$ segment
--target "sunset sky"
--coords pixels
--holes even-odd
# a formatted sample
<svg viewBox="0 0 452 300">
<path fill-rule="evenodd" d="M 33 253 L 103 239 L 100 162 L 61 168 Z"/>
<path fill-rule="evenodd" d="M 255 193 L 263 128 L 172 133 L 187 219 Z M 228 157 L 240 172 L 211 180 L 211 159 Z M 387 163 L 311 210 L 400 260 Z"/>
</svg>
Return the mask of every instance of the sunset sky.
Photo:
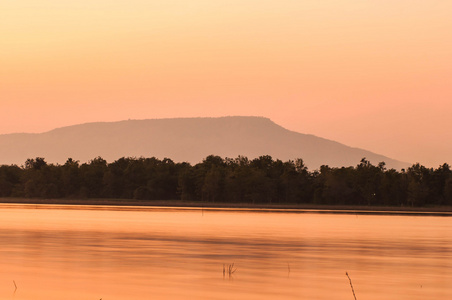
<svg viewBox="0 0 452 300">
<path fill-rule="evenodd" d="M 58 127 L 86 122 L 175 117 L 212 117 L 232 115 L 266 116 L 287 129 L 315 135 L 412 163 L 419 162 L 433 168 L 445 162 L 452 163 L 452 1 L 390 0 L 367 1 L 359 0 L 295 0 L 291 1 L 245 0 L 236 1 L 196 0 L 191 1 L 173 0 L 158 1 L 144 0 L 84 0 L 72 1 L 50 0 L 0 0 L 0 134 L 20 132 L 42 132 Z"/>
</svg>

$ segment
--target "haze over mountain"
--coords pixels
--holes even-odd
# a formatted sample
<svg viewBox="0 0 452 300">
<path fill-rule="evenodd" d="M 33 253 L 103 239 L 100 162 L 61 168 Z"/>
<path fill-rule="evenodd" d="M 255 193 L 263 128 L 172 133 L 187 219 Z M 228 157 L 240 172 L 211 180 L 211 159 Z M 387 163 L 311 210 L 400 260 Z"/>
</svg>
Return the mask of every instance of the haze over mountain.
<svg viewBox="0 0 452 300">
<path fill-rule="evenodd" d="M 188 118 L 133 120 L 103 123 L 90 123 L 59 128 L 45 133 L 33 134 L 23 133 L 0 135 L 0 164 L 13 164 L 22 165 L 27 158 L 44 157 L 49 163 L 63 163 L 69 158 L 86 162 L 99 156 L 111 162 L 121 157 L 156 157 L 162 159 L 166 157 L 178 162 L 186 161 L 194 164 L 200 162 L 210 154 L 234 158 L 241 155 L 251 159 L 264 155 L 269 155 L 276 159 L 286 160 L 302 158 L 309 169 L 316 169 L 323 165 L 328 165 L 332 167 L 355 166 L 364 156 L 374 164 L 384 161 L 389 168 L 399 169 L 409 167 L 409 163 L 402 162 L 361 149 L 349 147 L 340 143 L 311 135 L 290 131 L 263 117 L 223 117 L 219 118 Z"/>
</svg>

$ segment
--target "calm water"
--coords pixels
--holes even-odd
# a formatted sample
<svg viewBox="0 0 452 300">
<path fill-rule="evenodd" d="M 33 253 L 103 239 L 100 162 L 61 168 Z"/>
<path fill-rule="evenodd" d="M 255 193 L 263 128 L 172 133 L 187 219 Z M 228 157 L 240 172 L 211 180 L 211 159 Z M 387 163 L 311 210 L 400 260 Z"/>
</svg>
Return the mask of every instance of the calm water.
<svg viewBox="0 0 452 300">
<path fill-rule="evenodd" d="M 349 273 L 358 299 L 452 299 L 452 218 L 436 216 L 400 216 L 247 211 L 147 208 L 84 207 L 18 205 L 0 205 L 0 299 L 66 299 L 234 299 L 354 299 L 345 271 Z M 234 274 L 223 274 L 223 265 L 233 264 L 237 268 Z"/>
</svg>

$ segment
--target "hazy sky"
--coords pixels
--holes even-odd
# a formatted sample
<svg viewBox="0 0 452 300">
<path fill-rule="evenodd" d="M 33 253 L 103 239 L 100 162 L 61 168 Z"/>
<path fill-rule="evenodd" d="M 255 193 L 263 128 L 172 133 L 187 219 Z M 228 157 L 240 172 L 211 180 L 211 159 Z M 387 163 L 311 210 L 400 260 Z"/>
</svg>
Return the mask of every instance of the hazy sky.
<svg viewBox="0 0 452 300">
<path fill-rule="evenodd" d="M 240 115 L 255 115 L 268 117 L 285 128 L 303 133 L 310 133 L 399 159 L 435 167 L 444 162 L 452 162 L 452 1 L 398 0 L 299 0 L 287 1 L 250 0 L 204 1 L 98 0 L 0 0 L 0 133 L 27 132 L 40 132 L 67 125 L 95 121 L 113 121 L 127 119 Z"/>
</svg>

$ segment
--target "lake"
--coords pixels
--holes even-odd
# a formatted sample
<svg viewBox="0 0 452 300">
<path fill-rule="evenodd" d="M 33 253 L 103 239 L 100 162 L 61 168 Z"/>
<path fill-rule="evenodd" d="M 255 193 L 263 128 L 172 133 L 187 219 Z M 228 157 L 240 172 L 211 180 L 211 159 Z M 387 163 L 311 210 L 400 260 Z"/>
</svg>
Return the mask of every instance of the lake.
<svg viewBox="0 0 452 300">
<path fill-rule="evenodd" d="M 216 209 L 164 208 L 93 206 L 29 205 L 0 204 L 0 299 L 28 300 L 73 299 L 239 299 L 354 299 L 347 271 L 358 300 L 385 299 L 452 299 L 452 217 L 424 215 L 341 214 L 310 211 L 283 211 Z"/>
</svg>

